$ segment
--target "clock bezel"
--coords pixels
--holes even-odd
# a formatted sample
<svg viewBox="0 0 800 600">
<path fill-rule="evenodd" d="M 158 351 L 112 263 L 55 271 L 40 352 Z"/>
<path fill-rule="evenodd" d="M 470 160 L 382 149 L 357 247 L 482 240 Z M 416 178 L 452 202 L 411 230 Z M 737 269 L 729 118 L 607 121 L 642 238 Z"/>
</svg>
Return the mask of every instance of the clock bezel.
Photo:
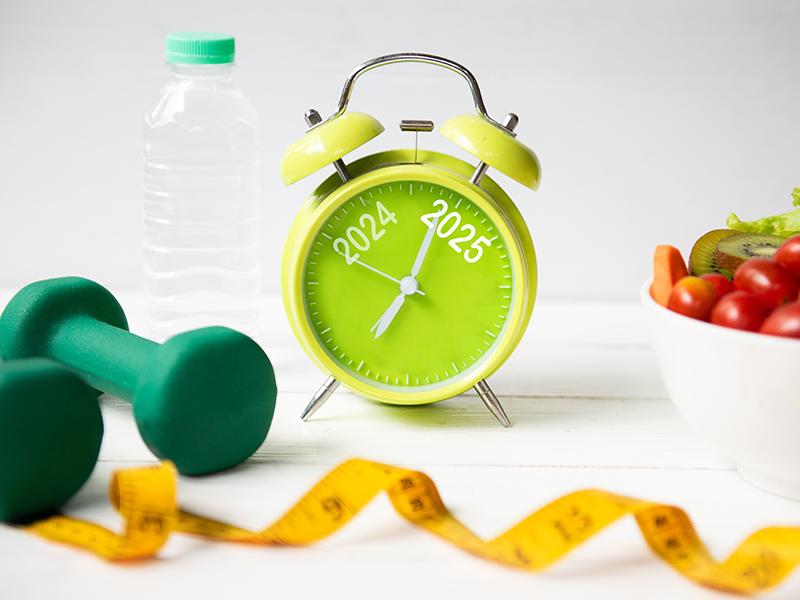
<svg viewBox="0 0 800 600">
<path fill-rule="evenodd" d="M 519 342 L 529 320 L 536 289 L 535 254 L 527 227 L 511 201 L 488 177 L 482 184 L 493 189 L 494 195 L 469 182 L 463 171 L 472 167 L 453 157 L 431 152 L 420 152 L 416 163 L 410 161 L 413 151 L 391 151 L 367 157 L 349 165 L 353 178 L 346 182 L 337 181 L 335 176 L 322 183 L 302 209 L 291 230 L 284 253 L 283 276 L 284 300 L 292 329 L 306 352 L 319 367 L 330 374 L 352 391 L 364 397 L 390 404 L 415 405 L 436 402 L 459 395 L 490 375 L 502 365 Z M 512 303 L 502 335 L 485 358 L 474 368 L 450 378 L 441 386 L 426 389 L 399 387 L 389 389 L 357 377 L 330 355 L 319 341 L 307 316 L 303 291 L 303 278 L 309 252 L 319 232 L 333 213 L 360 193 L 376 185 L 405 180 L 414 180 L 444 186 L 467 198 L 487 214 L 505 240 L 511 265 L 513 286 Z M 505 198 L 495 199 L 498 191 Z"/>
</svg>

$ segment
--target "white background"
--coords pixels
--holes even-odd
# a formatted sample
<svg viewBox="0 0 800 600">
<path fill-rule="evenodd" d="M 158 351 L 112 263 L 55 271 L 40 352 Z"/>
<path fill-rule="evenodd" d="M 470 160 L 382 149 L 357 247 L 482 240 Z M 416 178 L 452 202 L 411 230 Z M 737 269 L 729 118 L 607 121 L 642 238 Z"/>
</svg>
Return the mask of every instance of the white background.
<svg viewBox="0 0 800 600">
<path fill-rule="evenodd" d="M 274 291 L 279 285 L 279 258 L 287 227 L 299 205 L 323 173 L 286 189 L 279 183 L 278 166 L 282 150 L 303 132 L 302 110 L 314 105 L 325 115 L 333 110 L 346 74 L 359 62 L 384 53 L 410 50 L 443 54 L 467 65 L 481 82 L 490 113 L 498 117 L 510 109 L 520 114 L 519 138 L 537 151 L 543 166 L 542 188 L 534 193 L 498 175 L 500 181 L 519 204 L 532 229 L 540 260 L 540 293 L 549 298 L 632 299 L 648 271 L 653 245 L 672 242 L 685 250 L 703 230 L 720 226 L 731 210 L 748 219 L 789 209 L 791 187 L 800 184 L 800 1 L 601 1 L 386 2 L 377 0 L 262 2 L 203 0 L 77 1 L 1 0 L 0 19 L 0 285 L 16 287 L 36 278 L 78 273 L 116 287 L 138 287 L 142 223 L 141 117 L 167 76 L 162 45 L 169 30 L 209 29 L 235 34 L 238 46 L 238 80 L 263 117 L 265 288 Z M 396 126 L 400 118 L 430 118 L 440 125 L 447 117 L 472 110 L 465 84 L 456 75 L 417 65 L 372 72 L 358 83 L 352 107 L 376 114 L 388 131 L 365 148 L 369 152 L 412 143 Z M 433 132 L 422 140 L 426 146 L 463 155 Z"/>
<path fill-rule="evenodd" d="M 465 64 L 479 77 L 491 114 L 520 113 L 519 137 L 541 157 L 545 178 L 536 193 L 498 176 L 528 219 L 540 255 L 542 295 L 559 301 L 537 303 L 534 326 L 492 383 L 516 425 L 503 430 L 472 394 L 426 407 L 389 407 L 339 392 L 306 424 L 296 417 L 323 376 L 302 354 L 284 319 L 267 319 L 269 348 L 282 392 L 268 442 L 248 464 L 217 477 L 180 479 L 180 500 L 187 508 L 252 527 L 263 526 L 338 460 L 355 455 L 421 468 L 432 475 L 458 516 L 484 536 L 494 535 L 546 501 L 579 488 L 600 487 L 686 507 L 715 556 L 722 557 L 750 532 L 767 524 L 797 524 L 798 504 L 759 491 L 738 478 L 732 465 L 685 425 L 668 401 L 634 301 L 656 243 L 672 242 L 687 250 L 699 233 L 721 225 L 731 209 L 748 219 L 790 209 L 789 191 L 800 182 L 800 1 L 672 0 L 434 2 L 345 0 L 322 2 L 116 0 L 0 0 L 0 307 L 23 282 L 49 276 L 81 273 L 114 289 L 138 287 L 142 223 L 141 117 L 167 76 L 162 43 L 168 30 L 217 29 L 237 35 L 239 82 L 261 113 L 264 128 L 265 288 L 276 291 L 281 247 L 292 215 L 323 174 L 284 190 L 277 168 L 283 148 L 303 133 L 303 109 L 333 110 L 346 74 L 359 62 L 384 53 L 407 50 L 441 53 Z M 408 586 L 393 584 L 400 573 L 431 597 L 681 598 L 727 600 L 729 596 L 692 586 L 650 555 L 630 519 L 612 527 L 545 575 L 516 574 L 476 560 L 401 524 L 382 498 L 339 537 L 299 552 L 284 548 L 257 550 L 175 536 L 159 559 L 131 568 L 115 566 L 9 527 L 0 530 L 0 598 L 246 597 L 263 588 L 280 597 L 322 596 L 338 589 L 385 598 L 408 597 Z M 373 72 L 359 81 L 352 108 L 373 112 L 388 130 L 364 149 L 369 152 L 411 143 L 396 127 L 400 118 L 443 119 L 472 109 L 464 83 L 454 75 L 417 65 Z M 65 512 L 119 527 L 104 497 L 110 471 L 153 459 L 136 432 L 129 406 L 108 398 L 102 402 L 106 432 L 99 467 Z M 142 321 L 138 294 L 120 294 L 135 332 Z M 797 573 L 772 598 L 798 598 Z M 433 133 L 423 143 L 465 156 Z M 264 314 L 280 314 L 278 297 L 268 298 Z"/>
</svg>

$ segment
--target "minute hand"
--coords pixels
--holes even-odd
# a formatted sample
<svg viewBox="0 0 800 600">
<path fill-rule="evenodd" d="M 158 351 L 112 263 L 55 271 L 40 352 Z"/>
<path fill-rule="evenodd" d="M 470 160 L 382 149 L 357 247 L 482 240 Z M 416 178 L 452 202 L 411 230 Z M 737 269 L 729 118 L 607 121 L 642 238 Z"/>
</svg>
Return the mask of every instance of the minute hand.
<svg viewBox="0 0 800 600">
<path fill-rule="evenodd" d="M 439 218 L 438 214 L 433 220 L 426 233 L 421 246 L 420 247 L 411 270 L 411 277 L 416 278 L 420 271 L 425 258 L 432 242 L 436 227 L 437 227 Z"/>
</svg>

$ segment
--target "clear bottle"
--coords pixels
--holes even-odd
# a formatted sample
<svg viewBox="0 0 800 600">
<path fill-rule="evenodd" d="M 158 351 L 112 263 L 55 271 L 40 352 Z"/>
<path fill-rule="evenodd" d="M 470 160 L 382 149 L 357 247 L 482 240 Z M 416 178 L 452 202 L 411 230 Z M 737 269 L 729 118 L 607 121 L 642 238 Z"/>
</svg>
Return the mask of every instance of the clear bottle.
<svg viewBox="0 0 800 600">
<path fill-rule="evenodd" d="M 144 178 L 145 206 L 144 271 L 149 333 L 158 338 L 206 325 L 224 325 L 252 334 L 256 334 L 260 280 L 260 172 L 257 113 L 233 80 L 235 38 L 213 32 L 170 33 L 167 38 L 167 59 L 171 76 L 145 117 Z"/>
</svg>

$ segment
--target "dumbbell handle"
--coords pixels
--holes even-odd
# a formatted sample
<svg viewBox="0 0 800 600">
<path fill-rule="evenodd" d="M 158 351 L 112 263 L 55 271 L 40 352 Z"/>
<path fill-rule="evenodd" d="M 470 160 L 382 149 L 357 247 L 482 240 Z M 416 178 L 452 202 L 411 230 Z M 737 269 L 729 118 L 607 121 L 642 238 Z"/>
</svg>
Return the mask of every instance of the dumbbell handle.
<svg viewBox="0 0 800 600">
<path fill-rule="evenodd" d="M 91 386 L 105 391 L 128 401 L 132 400 L 140 375 L 146 371 L 148 360 L 159 347 L 157 343 L 116 327 L 87 316 L 72 316 L 61 321 L 54 329 L 47 343 L 46 354 L 51 358 L 64 364 L 81 373 Z"/>
</svg>

